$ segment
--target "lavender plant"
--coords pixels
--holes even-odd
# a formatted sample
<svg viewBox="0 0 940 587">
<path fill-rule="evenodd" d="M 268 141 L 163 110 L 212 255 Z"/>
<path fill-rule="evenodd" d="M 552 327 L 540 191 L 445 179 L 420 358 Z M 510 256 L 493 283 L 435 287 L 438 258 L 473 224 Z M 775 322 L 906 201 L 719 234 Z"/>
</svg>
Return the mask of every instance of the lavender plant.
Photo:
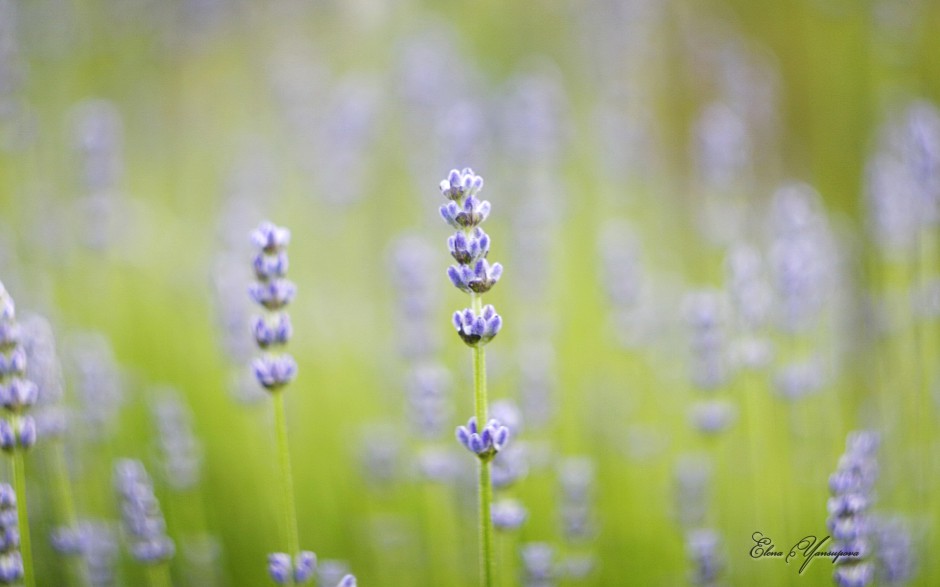
<svg viewBox="0 0 940 587">
<path fill-rule="evenodd" d="M 502 320 L 492 305 L 483 305 L 482 296 L 494 286 L 502 274 L 502 266 L 498 263 L 490 264 L 487 259 L 491 239 L 480 226 L 489 214 L 491 206 L 488 201 L 478 199 L 477 195 L 483 187 L 483 179 L 468 168 L 461 171 L 454 169 L 440 185 L 441 192 L 448 202 L 440 207 L 441 217 L 457 231 L 448 240 L 448 247 L 457 264 L 450 267 L 447 274 L 454 286 L 470 295 L 471 307 L 453 313 L 453 323 L 459 337 L 472 349 L 475 413 L 466 426 L 457 427 L 458 442 L 479 458 L 479 523 L 481 584 L 487 587 L 494 585 L 493 527 L 491 510 L 492 498 L 491 461 L 508 442 L 509 430 L 494 419 L 489 419 L 484 346 L 501 330 Z"/>
<path fill-rule="evenodd" d="M 19 540 L 23 573 L 22 578 L 26 587 L 33 587 L 36 583 L 33 567 L 28 517 L 26 506 L 26 483 L 25 452 L 36 443 L 36 422 L 27 413 L 38 399 L 38 388 L 25 377 L 27 357 L 24 347 L 20 344 L 21 330 L 15 319 L 15 304 L 0 282 L 0 400 L 6 415 L 0 419 L 0 449 L 11 456 L 13 481 L 15 487 Z"/>
<path fill-rule="evenodd" d="M 264 315 L 256 317 L 253 324 L 254 339 L 264 353 L 251 364 L 257 381 L 272 394 L 274 402 L 275 430 L 281 477 L 285 540 L 288 552 L 276 552 L 268 555 L 268 572 L 276 584 L 293 585 L 308 583 L 316 570 L 316 556 L 313 552 L 300 550 L 283 392 L 285 387 L 296 377 L 297 366 L 292 356 L 283 351 L 292 334 L 292 326 L 285 308 L 293 300 L 296 290 L 295 285 L 286 278 L 288 263 L 286 248 L 290 240 L 290 230 L 264 221 L 250 236 L 257 250 L 252 264 L 257 281 L 248 289 L 250 297 L 267 311 Z"/>
</svg>

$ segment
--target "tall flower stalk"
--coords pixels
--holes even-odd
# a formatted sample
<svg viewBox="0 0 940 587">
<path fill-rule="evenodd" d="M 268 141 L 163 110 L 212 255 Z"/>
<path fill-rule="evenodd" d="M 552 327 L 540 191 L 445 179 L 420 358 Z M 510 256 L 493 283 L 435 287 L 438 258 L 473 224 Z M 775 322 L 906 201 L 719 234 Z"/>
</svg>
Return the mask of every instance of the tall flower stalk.
<svg viewBox="0 0 940 587">
<path fill-rule="evenodd" d="M 37 402 L 38 388 L 25 377 L 27 360 L 25 350 L 20 343 L 20 329 L 15 319 L 15 304 L 5 289 L 0 283 L 0 401 L 7 415 L 0 419 L 0 449 L 11 456 L 13 484 L 15 488 L 20 552 L 23 565 L 16 565 L 11 575 L 15 579 L 21 579 L 26 587 L 32 587 L 36 585 L 31 555 L 31 546 L 26 503 L 26 476 L 24 452 L 36 442 L 36 427 L 34 419 L 25 413 Z"/>
<path fill-rule="evenodd" d="M 272 394 L 274 403 L 274 421 L 278 458 L 281 474 L 284 539 L 288 551 L 268 554 L 268 571 L 275 583 L 282 585 L 297 585 L 309 583 L 316 571 L 316 555 L 310 551 L 301 551 L 299 537 L 283 395 L 283 390 L 296 376 L 297 366 L 293 356 L 283 351 L 293 332 L 289 316 L 284 309 L 293 300 L 296 289 L 293 283 L 286 278 L 288 259 L 286 249 L 290 239 L 290 230 L 264 221 L 250 236 L 258 250 L 252 263 L 257 281 L 249 289 L 250 297 L 265 309 L 265 314 L 255 318 L 252 326 L 255 342 L 264 353 L 253 361 L 252 368 L 259 383 Z M 339 584 L 343 587 L 354 587 L 356 579 L 348 574 Z"/>
<path fill-rule="evenodd" d="M 474 393 L 474 416 L 469 419 L 468 424 L 457 428 L 456 435 L 461 444 L 479 458 L 479 526 L 481 586 L 491 587 L 494 583 L 493 525 L 491 511 L 493 496 L 491 473 L 491 461 L 508 441 L 509 429 L 488 417 L 486 370 L 484 346 L 499 332 L 503 321 L 491 304 L 484 306 L 482 296 L 494 286 L 502 274 L 502 266 L 498 263 L 491 264 L 487 261 L 490 239 L 480 226 L 490 212 L 490 202 L 475 197 L 483 187 L 483 179 L 467 168 L 461 171 L 454 169 L 440 185 L 441 192 L 448 202 L 440 207 L 441 217 L 457 231 L 448 240 L 449 251 L 457 263 L 449 268 L 447 273 L 453 285 L 470 296 L 470 307 L 454 313 L 453 322 L 459 336 L 472 350 Z"/>
</svg>

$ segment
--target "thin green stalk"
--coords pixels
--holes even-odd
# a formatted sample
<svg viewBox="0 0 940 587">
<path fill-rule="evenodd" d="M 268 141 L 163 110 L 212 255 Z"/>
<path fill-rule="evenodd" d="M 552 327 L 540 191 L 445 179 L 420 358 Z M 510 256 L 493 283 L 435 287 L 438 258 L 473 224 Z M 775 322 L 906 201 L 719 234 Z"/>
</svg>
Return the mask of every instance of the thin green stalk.
<svg viewBox="0 0 940 587">
<path fill-rule="evenodd" d="M 274 407 L 275 429 L 279 462 L 282 476 L 282 510 L 285 516 L 284 523 L 288 553 L 292 561 L 300 551 L 296 511 L 293 490 L 293 483 L 287 433 L 283 394 L 283 391 L 275 391 L 273 395 Z M 293 576 L 289 576 L 287 584 L 294 585 Z"/>
<path fill-rule="evenodd" d="M 147 565 L 147 576 L 150 587 L 173 587 L 172 581 L 170 576 L 168 564 L 164 562 L 156 565 Z"/>
<path fill-rule="evenodd" d="M 479 470 L 479 521 L 481 585 L 485 587 L 492 587 L 494 583 L 493 531 L 491 514 L 492 494 L 492 488 L 490 464 L 490 458 L 480 459 Z M 485 353 L 483 345 L 473 346 L 474 396 L 475 414 L 479 428 L 486 425 L 488 415 Z M 471 297 L 472 310 L 479 315 L 482 310 L 482 298 L 474 293 Z"/>
<path fill-rule="evenodd" d="M 17 506 L 18 526 L 20 538 L 20 548 L 24 569 L 24 587 L 35 587 L 35 580 L 28 520 L 26 497 L 26 478 L 24 454 L 22 449 L 17 448 L 12 453 L 12 472 L 15 490 L 17 497 Z"/>
</svg>

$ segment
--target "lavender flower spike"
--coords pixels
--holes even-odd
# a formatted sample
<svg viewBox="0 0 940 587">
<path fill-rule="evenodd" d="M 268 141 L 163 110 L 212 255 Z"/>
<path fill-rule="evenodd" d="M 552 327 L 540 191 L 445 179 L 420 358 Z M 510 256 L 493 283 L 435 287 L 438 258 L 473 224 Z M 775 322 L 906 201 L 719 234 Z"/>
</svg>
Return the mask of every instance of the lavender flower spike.
<svg viewBox="0 0 940 587">
<path fill-rule="evenodd" d="M 469 308 L 454 313 L 453 322 L 458 334 L 467 345 L 472 347 L 488 343 L 500 330 L 502 326 L 502 319 L 496 312 L 492 305 L 486 305 L 479 315 Z"/>
<path fill-rule="evenodd" d="M 470 417 L 467 426 L 459 426 L 456 430 L 456 436 L 459 442 L 470 451 L 474 453 L 482 460 L 490 460 L 505 446 L 509 439 L 509 429 L 494 419 L 489 420 L 481 431 L 478 426 L 476 417 Z"/>
</svg>

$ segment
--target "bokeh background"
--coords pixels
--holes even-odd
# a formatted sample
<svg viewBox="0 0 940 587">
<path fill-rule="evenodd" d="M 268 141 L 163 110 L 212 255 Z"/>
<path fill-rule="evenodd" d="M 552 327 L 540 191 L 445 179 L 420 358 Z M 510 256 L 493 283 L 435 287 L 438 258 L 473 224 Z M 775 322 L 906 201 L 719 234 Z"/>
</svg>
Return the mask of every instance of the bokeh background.
<svg viewBox="0 0 940 587">
<path fill-rule="evenodd" d="M 936 585 L 940 482 L 937 436 L 940 262 L 940 3 L 928 0 L 662 1 L 643 0 L 492 1 L 3 0 L 0 4 L 0 277 L 25 317 L 51 323 L 62 374 L 48 367 L 69 427 L 62 440 L 41 441 L 28 457 L 30 514 L 40 586 L 81 585 L 47 538 L 70 517 L 102 527 L 102 584 L 143 585 L 144 575 L 122 548 L 111 466 L 120 457 L 140 458 L 151 472 L 177 551 L 171 566 L 175 585 L 268 585 L 264 556 L 282 548 L 270 401 L 251 379 L 250 230 L 266 218 L 291 229 L 291 277 L 298 285 L 291 350 L 301 369 L 286 395 L 302 545 L 319 553 L 324 586 L 345 565 L 366 585 L 474 585 L 477 581 L 474 460 L 453 441 L 453 428 L 471 413 L 470 351 L 454 335 L 449 316 L 468 301 L 446 281 L 448 227 L 438 218 L 439 182 L 452 167 L 472 167 L 486 179 L 492 260 L 505 265 L 505 277 L 487 298 L 503 315 L 505 328 L 488 347 L 491 395 L 514 426 L 513 485 L 497 492 L 518 500 L 529 513 L 523 527 L 498 537 L 502 585 L 829 585 L 830 561 L 817 559 L 799 575 L 798 564 L 750 558 L 753 531 L 762 531 L 784 552 L 806 535 L 827 535 L 829 483 L 851 430 L 871 430 L 880 438 L 869 516 L 878 585 Z M 62 491 L 71 493 L 75 511 L 62 510 Z"/>
</svg>

